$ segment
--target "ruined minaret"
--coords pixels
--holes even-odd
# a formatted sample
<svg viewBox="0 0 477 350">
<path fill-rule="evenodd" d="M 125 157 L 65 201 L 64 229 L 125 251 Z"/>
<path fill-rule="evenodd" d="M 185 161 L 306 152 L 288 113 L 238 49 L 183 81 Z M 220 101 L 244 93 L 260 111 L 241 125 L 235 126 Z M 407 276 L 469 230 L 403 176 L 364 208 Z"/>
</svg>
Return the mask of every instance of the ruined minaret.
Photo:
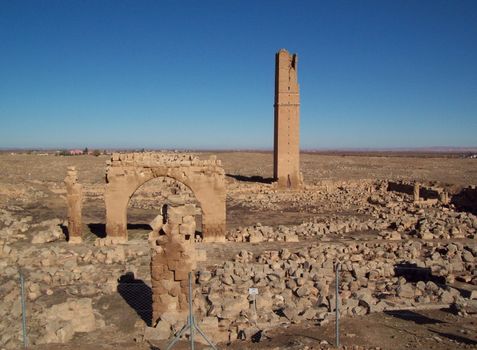
<svg viewBox="0 0 477 350">
<path fill-rule="evenodd" d="M 276 55 L 275 90 L 274 119 L 274 177 L 278 182 L 279 188 L 290 188 L 294 189 L 299 188 L 302 184 L 302 180 L 300 170 L 299 154 L 300 150 L 299 135 L 299 108 L 300 104 L 299 87 L 297 80 L 297 64 L 298 58 L 296 54 L 291 55 L 287 50 L 281 49 Z"/>
</svg>

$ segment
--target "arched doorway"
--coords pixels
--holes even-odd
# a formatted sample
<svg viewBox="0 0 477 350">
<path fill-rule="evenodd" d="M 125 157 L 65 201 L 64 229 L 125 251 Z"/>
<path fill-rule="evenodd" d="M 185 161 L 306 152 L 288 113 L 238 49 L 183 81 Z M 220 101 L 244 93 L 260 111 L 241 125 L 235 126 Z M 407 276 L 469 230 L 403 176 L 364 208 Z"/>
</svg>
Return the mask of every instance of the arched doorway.
<svg viewBox="0 0 477 350">
<path fill-rule="evenodd" d="M 127 212 L 127 229 L 129 239 L 134 238 L 143 238 L 153 229 L 149 224 L 161 214 L 165 206 L 176 206 L 191 205 L 196 208 L 195 220 L 197 229 L 197 233 L 201 235 L 201 208 L 199 203 L 191 189 L 179 182 L 168 177 L 157 177 L 148 181 L 139 187 L 131 196 L 128 203 Z"/>
<path fill-rule="evenodd" d="M 225 241 L 225 176 L 219 162 L 214 159 L 206 161 L 195 160 L 166 163 L 159 157 L 146 158 L 142 155 L 133 154 L 117 155 L 113 155 L 113 158 L 107 169 L 106 178 L 105 200 L 106 212 L 106 231 L 108 236 L 119 242 L 128 240 L 127 226 L 127 209 L 130 198 L 141 186 L 152 179 L 159 177 L 166 177 L 181 183 L 191 190 L 200 205 L 202 212 L 202 233 L 204 241 Z"/>
</svg>

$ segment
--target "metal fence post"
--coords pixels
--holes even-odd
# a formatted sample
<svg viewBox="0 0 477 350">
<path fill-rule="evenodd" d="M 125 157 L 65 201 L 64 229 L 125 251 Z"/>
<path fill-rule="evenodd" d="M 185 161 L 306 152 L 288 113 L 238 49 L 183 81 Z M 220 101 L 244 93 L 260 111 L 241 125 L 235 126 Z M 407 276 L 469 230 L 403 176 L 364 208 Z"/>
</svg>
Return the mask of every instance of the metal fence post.
<svg viewBox="0 0 477 350">
<path fill-rule="evenodd" d="M 194 339 L 194 323 L 193 309 L 193 305 L 192 298 L 193 300 L 192 287 L 192 274 L 193 273 L 189 272 L 188 277 L 188 282 L 189 302 L 189 324 L 193 326 L 190 327 L 190 340 L 191 350 L 195 350 Z"/>
<path fill-rule="evenodd" d="M 20 294 L 22 313 L 22 328 L 23 342 L 24 348 L 28 348 L 28 343 L 26 325 L 26 308 L 25 295 L 24 280 L 24 276 L 21 270 L 20 273 Z"/>
<path fill-rule="evenodd" d="M 189 329 L 190 335 L 190 345 L 192 350 L 196 349 L 195 348 L 194 341 L 194 335 L 195 331 L 202 336 L 209 346 L 215 350 L 217 350 L 216 346 L 213 344 L 201 329 L 196 322 L 193 312 L 193 305 L 192 298 L 193 300 L 192 287 L 192 272 L 189 272 L 188 276 L 189 284 L 189 313 L 187 319 L 187 323 L 182 328 L 176 335 L 174 339 L 168 344 L 166 350 L 172 349 L 174 345 L 178 342 L 182 335 Z"/>
<path fill-rule="evenodd" d="M 336 334 L 336 347 L 340 347 L 340 341 L 339 316 L 340 315 L 339 310 L 339 278 L 340 264 L 338 261 L 335 266 L 336 277 L 335 294 L 335 304 L 336 324 L 336 330 L 335 328 Z"/>
</svg>

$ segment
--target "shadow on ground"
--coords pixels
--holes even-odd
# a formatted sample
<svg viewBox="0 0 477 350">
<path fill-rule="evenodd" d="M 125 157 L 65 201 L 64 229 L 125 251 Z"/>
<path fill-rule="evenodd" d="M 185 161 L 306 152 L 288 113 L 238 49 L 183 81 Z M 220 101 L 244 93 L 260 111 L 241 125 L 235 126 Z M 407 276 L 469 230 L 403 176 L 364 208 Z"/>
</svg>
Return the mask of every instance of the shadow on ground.
<svg viewBox="0 0 477 350">
<path fill-rule="evenodd" d="M 417 282 L 421 281 L 426 282 L 431 281 L 437 284 L 441 284 L 442 285 L 446 283 L 445 278 L 441 276 L 437 276 L 433 275 L 430 268 L 419 267 L 414 263 L 402 263 L 394 265 L 394 270 L 396 278 L 401 276 L 405 278 L 407 282 Z"/>
<path fill-rule="evenodd" d="M 458 335 L 453 334 L 451 333 L 447 333 L 436 331 L 431 330 L 431 332 L 432 332 L 438 335 L 438 336 L 447 338 L 458 343 L 470 345 L 477 345 L 477 341 Z"/>
<path fill-rule="evenodd" d="M 92 233 L 99 238 L 105 238 L 106 236 L 106 225 L 103 223 L 91 223 L 87 225 L 89 226 L 88 227 L 91 232 Z M 150 225 L 148 224 L 127 224 L 127 230 L 140 230 L 151 231 L 152 229 Z"/>
<path fill-rule="evenodd" d="M 118 279 L 117 291 L 130 307 L 136 311 L 136 312 L 148 326 L 152 326 L 152 292 L 151 287 L 146 284 L 143 280 L 136 279 L 133 272 L 127 272 Z"/>
<path fill-rule="evenodd" d="M 411 321 L 415 323 L 420 325 L 427 324 L 435 324 L 444 323 L 443 321 L 427 317 L 427 316 L 417 313 L 413 311 L 405 310 L 398 310 L 396 311 L 385 311 L 384 313 L 393 317 L 408 321 Z"/>
<path fill-rule="evenodd" d="M 467 212 L 477 215 L 477 188 L 464 188 L 458 193 L 452 196 L 451 201 L 455 206 L 458 211 Z"/>
<path fill-rule="evenodd" d="M 261 176 L 246 176 L 242 175 L 226 174 L 226 176 L 242 182 L 252 182 L 259 183 L 270 184 L 274 182 L 274 178 L 265 178 Z"/>
</svg>

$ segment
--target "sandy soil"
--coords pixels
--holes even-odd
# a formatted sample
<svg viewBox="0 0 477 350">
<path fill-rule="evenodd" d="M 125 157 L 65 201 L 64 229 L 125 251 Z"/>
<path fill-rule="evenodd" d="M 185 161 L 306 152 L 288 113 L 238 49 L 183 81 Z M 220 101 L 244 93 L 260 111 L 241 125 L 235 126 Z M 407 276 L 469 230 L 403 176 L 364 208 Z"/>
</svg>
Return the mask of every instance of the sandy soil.
<svg viewBox="0 0 477 350">
<path fill-rule="evenodd" d="M 1 153 L 0 158 L 0 206 L 16 206 L 23 209 L 22 215 L 31 215 L 34 223 L 49 219 L 66 217 L 63 180 L 68 166 L 74 165 L 78 169 L 80 182 L 84 185 L 86 198 L 84 204 L 84 228 L 86 239 L 91 241 L 104 234 L 105 211 L 102 197 L 107 156 L 80 156 L 70 157 L 27 155 Z M 397 349 L 458 349 L 477 348 L 477 316 L 463 318 L 455 316 L 447 310 L 382 313 L 343 319 L 341 331 L 343 344 L 349 347 L 355 345 L 368 348 Z M 408 155 L 404 156 L 378 155 L 345 155 L 303 154 L 301 160 L 302 169 L 306 183 L 312 185 L 324 180 L 342 181 L 353 180 L 405 180 L 435 183 L 457 192 L 464 187 L 477 184 L 477 160 L 434 156 Z M 272 153 L 246 152 L 221 152 L 216 155 L 222 160 L 230 190 L 227 201 L 227 229 L 259 223 L 272 226 L 298 224 L 309 218 L 331 215 L 348 215 L 353 208 L 328 207 L 328 202 L 306 204 L 298 209 L 293 207 L 285 196 L 278 210 L 266 209 L 258 210 L 242 203 L 235 189 L 238 184 L 246 193 L 248 185 L 253 196 L 257 184 L 266 188 L 272 175 Z M 234 349 L 312 349 L 327 348 L 334 343 L 334 324 L 329 324 L 319 327 L 311 323 L 266 332 L 257 343 L 235 343 L 227 348 Z M 113 307 L 124 308 L 124 317 L 113 321 L 117 326 L 111 329 L 110 337 L 97 339 L 94 333 L 77 335 L 72 343 L 64 345 L 51 345 L 35 346 L 34 349 L 164 349 L 164 344 L 135 343 L 130 335 L 137 331 L 136 315 L 125 307 L 123 299 L 103 301 Z M 156 206 L 144 207 L 139 204 L 151 199 L 155 184 L 154 180 L 137 191 L 134 197 L 139 205 L 131 204 L 128 213 L 130 238 L 143 238 L 149 230 L 147 224 L 157 213 Z M 210 258 L 220 260 L 228 257 L 241 248 L 235 244 L 227 254 L 215 245 L 209 246 Z M 181 344 L 177 349 L 185 349 L 187 345 Z M 198 154 L 205 158 L 209 153 Z"/>
</svg>

